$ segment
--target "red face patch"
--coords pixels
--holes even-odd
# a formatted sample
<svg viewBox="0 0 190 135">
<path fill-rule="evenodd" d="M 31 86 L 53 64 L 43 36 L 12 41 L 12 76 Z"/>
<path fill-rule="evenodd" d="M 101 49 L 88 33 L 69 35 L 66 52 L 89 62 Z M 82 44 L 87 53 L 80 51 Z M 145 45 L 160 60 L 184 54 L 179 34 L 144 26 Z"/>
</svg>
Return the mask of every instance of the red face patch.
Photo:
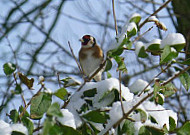
<svg viewBox="0 0 190 135">
<path fill-rule="evenodd" d="M 82 38 L 84 42 L 82 42 L 82 45 L 87 45 L 90 40 L 90 35 L 84 35 L 86 36 L 82 36 L 84 37 Z"/>
</svg>

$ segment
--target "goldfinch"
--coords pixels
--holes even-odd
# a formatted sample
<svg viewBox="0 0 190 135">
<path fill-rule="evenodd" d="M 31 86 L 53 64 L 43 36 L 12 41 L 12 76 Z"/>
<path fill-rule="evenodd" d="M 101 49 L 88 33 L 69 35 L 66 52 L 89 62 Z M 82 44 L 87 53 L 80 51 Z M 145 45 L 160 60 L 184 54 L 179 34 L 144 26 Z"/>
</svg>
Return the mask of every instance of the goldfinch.
<svg viewBox="0 0 190 135">
<path fill-rule="evenodd" d="M 89 35 L 84 35 L 81 40 L 80 38 L 81 44 L 81 48 L 79 52 L 79 58 L 80 64 L 84 73 L 87 77 L 91 76 L 99 67 L 101 63 L 102 64 L 104 60 L 103 55 L 104 57 L 102 49 L 97 45 L 96 40 L 93 36 Z M 95 75 L 93 79 L 96 81 L 100 81 L 102 77 L 102 75 L 103 69 L 102 69 Z"/>
</svg>

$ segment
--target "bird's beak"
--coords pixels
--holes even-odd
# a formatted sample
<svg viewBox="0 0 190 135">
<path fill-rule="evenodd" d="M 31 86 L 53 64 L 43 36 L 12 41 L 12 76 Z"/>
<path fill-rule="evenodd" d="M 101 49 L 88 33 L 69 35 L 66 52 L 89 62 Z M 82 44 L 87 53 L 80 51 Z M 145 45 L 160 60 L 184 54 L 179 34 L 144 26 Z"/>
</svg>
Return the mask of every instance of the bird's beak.
<svg viewBox="0 0 190 135">
<path fill-rule="evenodd" d="M 79 41 L 83 43 L 85 41 L 83 39 L 79 39 Z"/>
</svg>

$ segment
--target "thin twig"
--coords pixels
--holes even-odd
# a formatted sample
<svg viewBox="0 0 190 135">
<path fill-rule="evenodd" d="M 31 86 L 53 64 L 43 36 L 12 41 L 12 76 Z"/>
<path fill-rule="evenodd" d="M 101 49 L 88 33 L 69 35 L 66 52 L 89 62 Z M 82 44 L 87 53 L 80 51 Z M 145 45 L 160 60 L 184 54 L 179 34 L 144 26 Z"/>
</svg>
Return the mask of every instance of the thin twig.
<svg viewBox="0 0 190 135">
<path fill-rule="evenodd" d="M 119 84 L 120 96 L 121 108 L 124 115 L 125 113 L 124 108 L 122 100 L 122 96 L 121 83 L 121 71 L 119 71 Z"/>
<path fill-rule="evenodd" d="M 190 69 L 190 66 L 187 67 L 180 72 L 176 74 L 173 75 L 175 76 L 173 76 L 159 85 L 164 86 L 167 84 L 172 81 L 180 75 L 184 73 L 185 72 Z"/>
<path fill-rule="evenodd" d="M 146 31 L 142 34 L 135 38 L 133 42 L 132 40 L 132 44 L 136 41 L 137 41 L 147 33 L 152 30 L 153 26 L 151 27 Z"/>
<path fill-rule="evenodd" d="M 57 78 L 60 89 L 61 88 L 60 77 L 58 71 L 57 73 Z"/>
<path fill-rule="evenodd" d="M 116 35 L 118 35 L 117 22 L 115 13 L 115 9 L 114 4 L 115 6 L 114 1 L 115 0 L 112 0 L 112 4 L 113 14 L 115 27 Z"/>
<path fill-rule="evenodd" d="M 125 114 L 122 100 L 122 95 L 121 91 L 122 93 L 121 86 L 121 72 L 119 69 L 119 83 L 120 93 L 120 97 L 121 107 L 123 114 Z M 115 12 L 114 0 L 112 0 L 112 6 L 113 12 L 114 22 L 115 26 L 116 36 L 118 35 L 117 22 Z"/>
<path fill-rule="evenodd" d="M 76 62 L 81 74 L 84 76 L 84 73 L 76 57 L 75 56 L 72 48 L 69 41 L 68 40 L 68 44 L 73 57 L 75 61 Z"/>
<path fill-rule="evenodd" d="M 138 96 L 142 96 L 140 95 L 149 87 L 147 86 L 151 86 L 150 85 L 154 80 L 156 78 L 164 72 L 167 70 L 165 69 L 168 69 L 171 65 L 171 63 L 169 64 L 158 74 L 149 82 L 146 86 L 138 95 Z"/>
<path fill-rule="evenodd" d="M 160 11 L 167 6 L 167 4 L 171 2 L 173 0 L 169 0 L 167 1 L 161 6 L 159 7 L 161 8 L 159 8 L 153 13 L 145 20 L 139 25 L 139 29 L 141 29 L 141 28 L 144 24 L 148 22 L 149 18 L 150 17 L 155 15 Z"/>
</svg>

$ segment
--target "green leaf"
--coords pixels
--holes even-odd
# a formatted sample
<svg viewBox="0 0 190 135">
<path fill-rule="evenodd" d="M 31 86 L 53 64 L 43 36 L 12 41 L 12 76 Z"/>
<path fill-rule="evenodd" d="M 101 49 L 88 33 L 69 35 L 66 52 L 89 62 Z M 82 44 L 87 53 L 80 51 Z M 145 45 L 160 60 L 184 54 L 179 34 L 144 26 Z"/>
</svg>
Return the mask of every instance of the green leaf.
<svg viewBox="0 0 190 135">
<path fill-rule="evenodd" d="M 56 102 L 52 104 L 47 111 L 47 115 L 58 117 L 62 117 L 63 116 L 61 110 L 60 111 L 60 107 L 59 103 Z"/>
<path fill-rule="evenodd" d="M 171 83 L 166 84 L 165 86 L 163 86 L 161 91 L 159 92 L 161 93 L 165 96 L 163 97 L 167 97 L 166 98 L 171 96 L 177 92 L 177 88 Z"/>
<path fill-rule="evenodd" d="M 190 65 L 190 58 L 189 58 L 187 59 L 186 59 L 180 62 L 179 60 L 177 63 L 185 65 Z"/>
<path fill-rule="evenodd" d="M 163 130 L 158 129 L 154 127 L 146 126 L 142 126 L 139 131 L 138 135 L 165 135 L 165 132 L 164 134 Z"/>
<path fill-rule="evenodd" d="M 54 95 L 63 100 L 66 100 L 68 97 L 68 93 L 66 89 L 65 88 L 61 88 L 57 90 L 54 94 Z"/>
<path fill-rule="evenodd" d="M 110 74 L 107 70 L 106 75 L 107 73 L 107 78 L 111 78 L 112 77 L 111 72 Z"/>
<path fill-rule="evenodd" d="M 43 124 L 42 135 L 52 135 L 50 134 L 50 130 L 54 125 L 53 120 L 47 117 L 44 122 Z M 57 135 L 57 134 L 56 133 L 56 135 Z"/>
<path fill-rule="evenodd" d="M 162 64 L 166 63 L 170 61 L 178 56 L 178 52 L 173 48 L 169 46 L 165 46 L 163 52 L 162 54 L 161 52 L 161 57 L 160 64 Z"/>
<path fill-rule="evenodd" d="M 63 125 L 59 125 L 59 126 L 52 122 L 54 121 L 51 119 L 46 119 L 44 123 L 42 134 L 43 135 L 81 135 L 80 133 L 71 127 Z"/>
<path fill-rule="evenodd" d="M 44 113 L 47 112 L 47 111 L 51 104 L 52 100 L 52 95 L 48 93 L 42 92 L 39 93 L 39 94 L 33 97 L 32 97 L 31 101 L 30 112 L 30 117 L 33 119 L 40 119 L 42 118 Z"/>
<path fill-rule="evenodd" d="M 124 122 L 123 126 L 121 130 L 121 134 L 134 135 L 135 134 L 135 130 L 134 123 L 128 120 L 125 120 L 125 124 Z"/>
<path fill-rule="evenodd" d="M 22 119 L 21 120 L 24 126 L 27 127 L 29 135 L 33 135 L 33 131 L 34 127 L 33 123 L 30 119 L 26 117 L 22 117 Z"/>
<path fill-rule="evenodd" d="M 91 111 L 81 116 L 84 118 L 88 120 L 89 121 L 91 121 L 97 123 L 106 123 L 106 122 L 109 117 L 105 112 L 101 112 L 97 110 L 92 110 L 94 111 Z"/>
<path fill-rule="evenodd" d="M 182 50 L 185 46 L 187 44 L 183 43 L 181 44 L 170 45 L 172 46 L 170 47 L 174 47 L 178 52 Z"/>
<path fill-rule="evenodd" d="M 124 58 L 123 57 L 115 56 L 114 58 L 118 65 L 118 68 L 117 69 L 123 72 L 126 72 L 127 74 L 127 69 L 125 63 L 124 62 Z"/>
<path fill-rule="evenodd" d="M 149 118 L 152 123 L 154 123 L 158 124 L 155 118 L 150 115 L 149 114 Z"/>
<path fill-rule="evenodd" d="M 138 57 L 145 58 L 148 56 L 148 55 L 145 50 L 145 48 L 146 47 L 142 46 L 139 51 L 138 56 Z"/>
<path fill-rule="evenodd" d="M 106 66 L 105 71 L 109 71 L 112 67 L 112 62 L 109 58 L 107 59 L 106 60 Z"/>
<path fill-rule="evenodd" d="M 169 128 L 170 126 L 169 131 L 173 131 L 176 127 L 176 125 L 175 120 L 171 117 L 169 117 Z"/>
<path fill-rule="evenodd" d="M 177 135 L 189 135 L 190 133 L 190 121 L 187 122 L 178 130 Z"/>
<path fill-rule="evenodd" d="M 83 92 L 83 96 L 86 97 L 94 97 L 95 94 L 97 94 L 97 89 L 95 88 L 91 89 L 90 89 Z"/>
<path fill-rule="evenodd" d="M 137 112 L 140 113 L 141 121 L 143 123 L 147 120 L 147 116 L 146 112 L 141 109 L 136 109 Z"/>
<path fill-rule="evenodd" d="M 131 18 L 130 18 L 129 22 L 135 22 L 137 24 L 140 22 L 141 18 L 141 16 L 135 16 Z"/>
<path fill-rule="evenodd" d="M 15 65 L 11 63 L 5 63 L 3 66 L 4 73 L 7 75 L 9 75 L 13 73 L 16 69 L 16 65 Z"/>
<path fill-rule="evenodd" d="M 30 116 L 28 112 L 27 111 L 26 109 L 25 112 L 23 116 L 24 117 L 29 117 Z M 23 106 L 21 105 L 19 108 L 19 111 L 21 114 L 24 110 Z"/>
<path fill-rule="evenodd" d="M 164 104 L 164 100 L 160 94 L 157 94 L 156 99 L 155 97 L 155 102 L 158 104 L 163 105 Z"/>
<path fill-rule="evenodd" d="M 61 132 L 65 134 L 63 135 L 81 135 L 79 132 L 71 127 L 64 125 L 63 124 L 61 128 L 59 128 L 63 131 Z"/>
<path fill-rule="evenodd" d="M 60 80 L 64 82 L 64 87 L 76 86 L 82 84 L 80 82 L 73 78 L 69 77 L 67 77 L 67 78 Z"/>
<path fill-rule="evenodd" d="M 160 49 L 160 44 L 152 43 L 154 44 L 150 44 L 148 47 L 148 50 L 153 51 L 159 51 Z"/>
<path fill-rule="evenodd" d="M 108 51 L 107 55 L 110 57 L 118 56 L 122 54 L 124 49 L 122 48 L 124 47 L 119 47 L 121 46 L 118 47 L 115 49 Z"/>
<path fill-rule="evenodd" d="M 10 134 L 13 135 L 24 135 L 26 134 L 16 131 L 14 131 Z"/>
<path fill-rule="evenodd" d="M 179 76 L 181 82 L 186 90 L 188 91 L 190 86 L 190 77 L 188 73 L 189 72 L 186 72 L 182 74 Z"/>
<path fill-rule="evenodd" d="M 29 79 L 28 77 L 23 74 L 19 72 L 18 73 L 19 77 L 22 83 L 24 83 L 28 88 L 29 89 L 33 89 L 32 86 L 33 88 L 34 78 Z"/>
<path fill-rule="evenodd" d="M 20 84 L 16 84 L 16 88 L 15 89 L 14 94 L 21 94 L 22 93 L 22 89 Z"/>
<path fill-rule="evenodd" d="M 18 114 L 17 110 L 13 109 L 15 110 L 11 110 L 10 113 L 9 117 L 12 121 L 13 123 L 17 123 L 19 119 L 19 112 Z"/>
<path fill-rule="evenodd" d="M 122 42 L 119 46 L 122 47 L 125 45 L 126 45 L 126 48 L 131 49 L 132 45 L 131 40 L 130 42 L 129 38 L 125 37 Z"/>
<path fill-rule="evenodd" d="M 137 33 L 137 31 L 134 27 L 131 31 L 127 31 L 127 36 L 130 37 L 135 36 Z"/>
</svg>

